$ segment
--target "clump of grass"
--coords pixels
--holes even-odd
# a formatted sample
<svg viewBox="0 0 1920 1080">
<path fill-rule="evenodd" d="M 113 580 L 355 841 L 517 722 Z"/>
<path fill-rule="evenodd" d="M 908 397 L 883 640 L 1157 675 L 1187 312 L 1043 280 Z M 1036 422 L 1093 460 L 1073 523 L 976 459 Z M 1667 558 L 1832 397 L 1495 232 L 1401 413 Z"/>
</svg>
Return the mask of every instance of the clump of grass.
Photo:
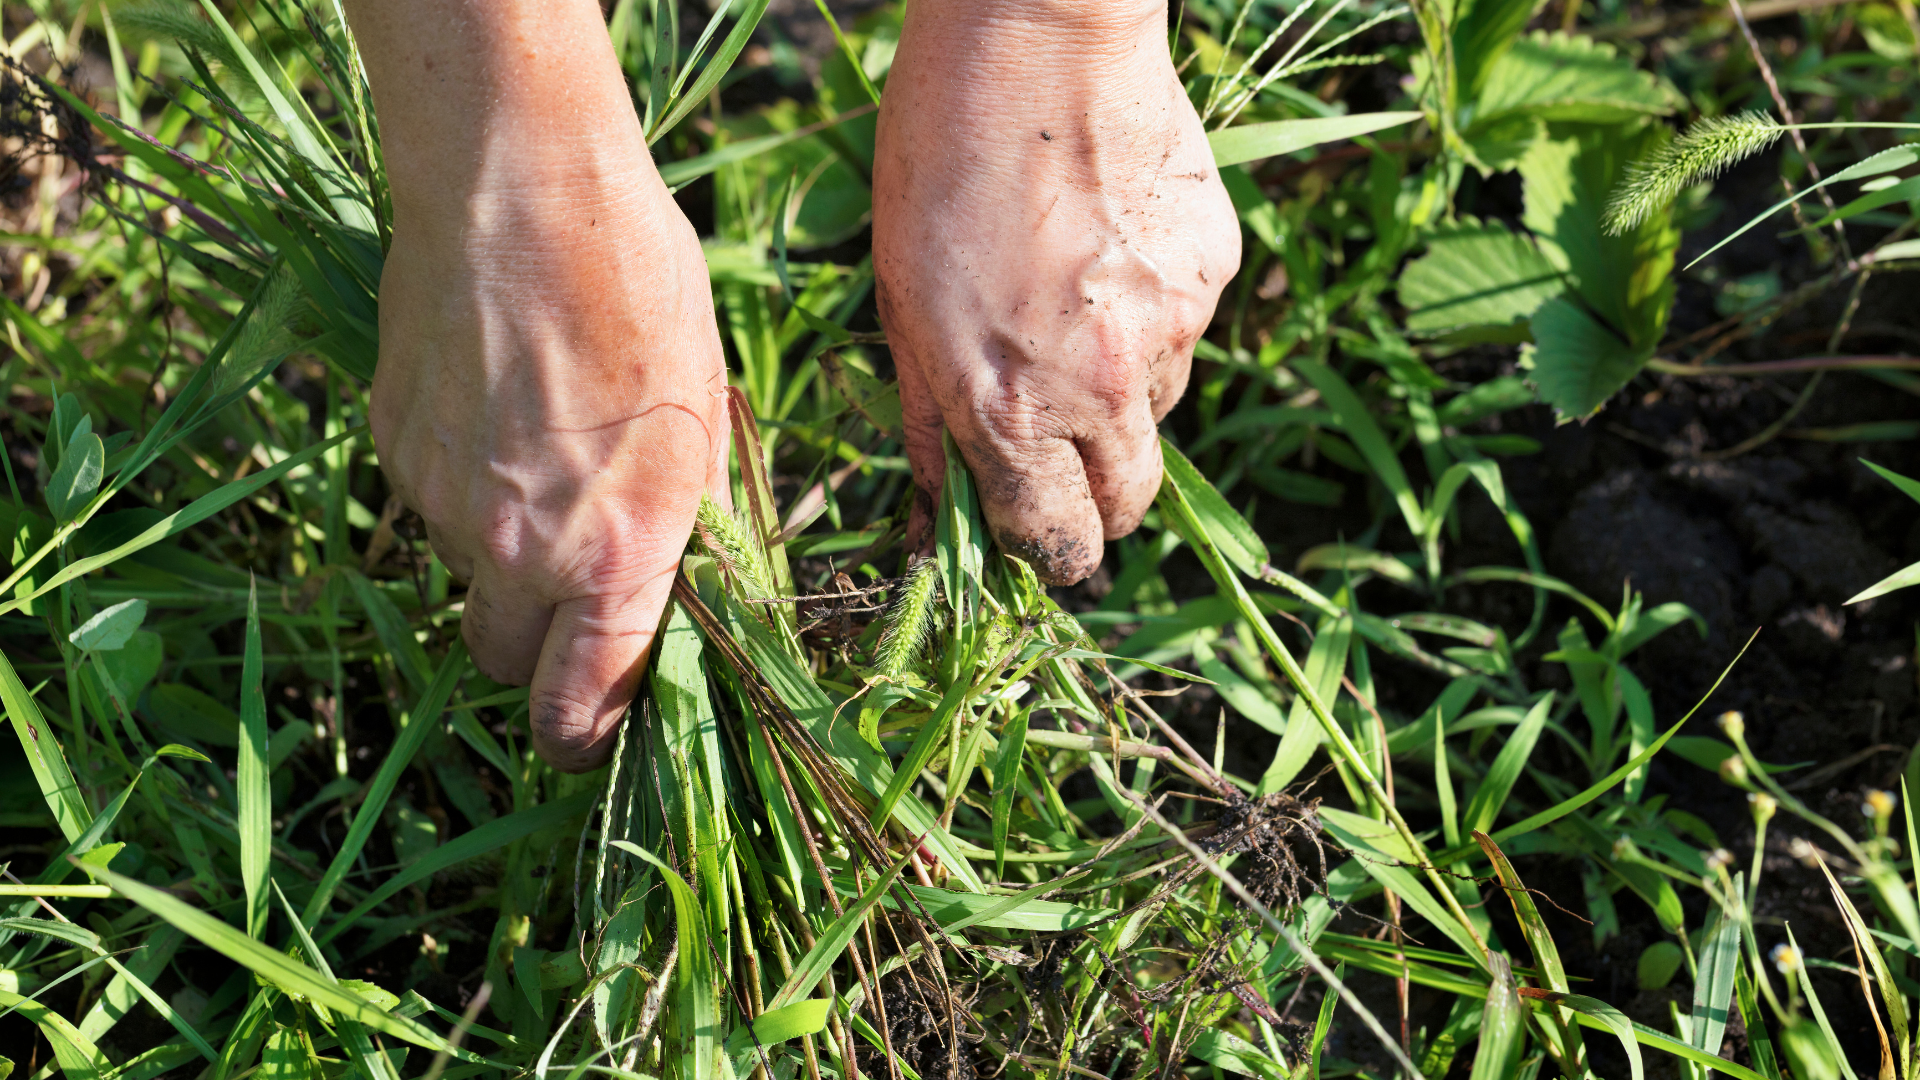
<svg viewBox="0 0 1920 1080">
<path fill-rule="evenodd" d="M 1630 166 L 1626 181 L 1612 194 L 1603 216 L 1603 227 L 1609 235 L 1620 235 L 1638 226 L 1656 211 L 1669 204 L 1687 187 L 1716 177 L 1735 164 L 1771 146 L 1788 129 L 1763 113 L 1751 111 L 1736 115 L 1703 119 L 1645 160 Z"/>
</svg>

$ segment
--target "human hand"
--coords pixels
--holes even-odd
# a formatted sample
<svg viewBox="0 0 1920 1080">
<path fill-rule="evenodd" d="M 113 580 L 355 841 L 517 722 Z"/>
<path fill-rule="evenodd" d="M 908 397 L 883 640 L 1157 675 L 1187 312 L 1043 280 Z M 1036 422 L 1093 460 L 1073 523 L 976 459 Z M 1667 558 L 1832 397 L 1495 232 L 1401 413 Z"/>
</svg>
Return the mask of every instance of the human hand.
<svg viewBox="0 0 1920 1080">
<path fill-rule="evenodd" d="M 1048 0 L 919 0 L 911 7 L 880 110 L 874 173 L 874 248 L 880 310 L 900 378 L 908 453 L 921 494 L 909 536 L 922 536 L 944 474 L 941 428 L 950 430 L 977 483 L 988 524 L 1001 547 L 1024 558 L 1051 584 L 1079 582 L 1099 566 L 1105 540 L 1131 533 L 1158 491 L 1162 468 L 1156 426 L 1184 392 L 1194 346 L 1239 261 L 1239 228 L 1198 120 L 1167 55 L 1165 4 L 1136 1 L 1095 6 Z"/>
<path fill-rule="evenodd" d="M 725 499 L 725 371 L 699 239 L 657 177 L 594 5 L 586 4 L 572 52 L 551 21 L 541 22 L 532 52 L 516 25 L 500 26 L 502 77 L 489 83 L 486 43 L 457 42 L 440 56 L 428 29 L 370 32 L 362 24 L 444 6 L 432 3 L 376 7 L 355 20 L 363 41 L 385 42 L 371 64 L 394 196 L 394 237 L 380 289 L 380 355 L 369 416 L 383 467 L 400 497 L 425 518 L 433 548 L 452 573 L 470 583 L 461 628 L 479 670 L 502 683 L 530 684 L 533 747 L 555 768 L 580 772 L 598 765 L 635 690 L 704 489 Z M 434 81 L 428 73 L 446 69 L 485 82 L 471 95 Z"/>
</svg>

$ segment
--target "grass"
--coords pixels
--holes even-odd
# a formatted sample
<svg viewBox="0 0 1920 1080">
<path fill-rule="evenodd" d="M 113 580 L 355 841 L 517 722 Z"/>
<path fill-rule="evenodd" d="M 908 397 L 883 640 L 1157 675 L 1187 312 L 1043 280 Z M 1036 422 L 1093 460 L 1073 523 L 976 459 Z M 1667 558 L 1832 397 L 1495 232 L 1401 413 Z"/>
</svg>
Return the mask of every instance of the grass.
<svg viewBox="0 0 1920 1080">
<path fill-rule="evenodd" d="M 609 28 L 666 173 L 711 194 L 710 267 L 733 371 L 735 514 L 704 506 L 647 677 L 608 768 L 571 778 L 530 753 L 525 694 L 474 673 L 459 642 L 460 594 L 385 491 L 364 425 L 388 212 L 376 131 L 349 37 L 331 5 L 257 0 L 232 6 L 40 7 L 10 20 L 0 131 L 18 149 L 5 302 L 9 571 L 0 585 L 0 696 L 12 730 L 0 947 L 0 1076 L 273 1078 L 1042 1076 L 1633 1075 L 1848 1077 L 1863 1059 L 1832 1024 L 1841 1007 L 1872 1013 L 1882 1075 L 1913 1077 L 1911 958 L 1920 957 L 1911 802 L 1883 791 L 1851 830 L 1783 788 L 1727 713 L 1718 739 L 1684 735 L 1633 673 L 1638 649 L 1701 621 L 1680 603 L 1605 605 L 1546 573 L 1535 525 L 1508 491 L 1500 459 L 1539 448 L 1485 421 L 1541 400 L 1571 417 L 1598 410 L 1663 347 L 1681 202 L 1713 171 L 1783 131 L 1699 90 L 1707 127 L 1661 142 L 1672 101 L 1648 74 L 1590 37 L 1525 32 L 1530 5 L 1188 4 L 1173 47 L 1252 241 L 1190 391 L 1194 441 L 1165 443 L 1166 478 L 1146 528 L 1114 549 L 1104 598 L 1052 592 L 988 543 L 968 474 L 950 453 L 933 559 L 913 563 L 900 544 L 911 493 L 860 234 L 874 120 L 900 20 L 892 8 L 835 26 L 809 100 L 728 111 L 764 0 L 679 26 L 677 5 L 615 4 Z M 1689 982 L 1666 1017 L 1629 1017 L 1567 966 L 1557 897 L 1521 876 L 1543 850 L 1578 865 L 1595 933 L 1641 903 L 1664 935 L 1639 958 L 1641 988 Z M 1756 919 L 1767 831 L 1782 812 L 1802 824 L 1856 955 L 1813 958 Z M 1741 868 L 1648 786 L 1660 754 L 1706 763 L 1751 798 L 1755 862 Z M 1320 536 L 1288 573 L 1251 522 L 1326 504 L 1362 509 L 1356 534 Z M 1882 185 L 1807 229 L 1882 221 L 1876 253 L 1902 259 L 1913 204 Z M 1469 499 L 1493 511 L 1515 564 L 1456 565 L 1450 552 Z M 1527 185 L 1521 227 L 1469 215 L 1472 177 L 1511 170 Z M 1491 238 L 1482 294 L 1448 297 L 1447 237 Z M 1328 103 L 1378 69 L 1400 90 L 1350 117 Z M 1496 589 L 1527 598 L 1516 626 L 1469 618 L 1470 599 Z M 1874 177 L 1911 150 L 1862 145 L 1829 181 Z M 1485 377 L 1440 376 L 1439 362 L 1489 342 L 1508 350 Z M 1821 1001 L 1808 968 L 1841 964 L 1861 999 Z M 1874 262 L 1827 251 L 1822 289 L 1864 281 Z M 1162 696 L 1185 685 L 1222 703 L 1210 730 Z M 1429 704 L 1396 709 L 1383 684 L 1417 671 Z M 779 40 L 755 78 L 808 78 Z M 91 57 L 113 80 L 80 94 L 66 66 Z M 1237 775 L 1255 730 L 1279 737 L 1271 759 Z M 1805 299 L 1783 294 L 1742 314 L 1748 328 Z M 1620 182 L 1622 241 L 1598 231 Z M 1554 82 L 1572 68 L 1605 95 Z M 1723 1059 L 1736 1009 L 1746 1043 Z"/>
</svg>

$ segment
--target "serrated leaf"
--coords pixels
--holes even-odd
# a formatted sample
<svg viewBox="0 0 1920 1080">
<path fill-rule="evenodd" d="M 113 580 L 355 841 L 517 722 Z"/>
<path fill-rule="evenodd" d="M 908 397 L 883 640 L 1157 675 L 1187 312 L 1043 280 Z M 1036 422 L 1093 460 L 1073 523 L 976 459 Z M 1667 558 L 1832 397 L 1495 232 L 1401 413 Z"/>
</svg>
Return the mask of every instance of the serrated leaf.
<svg viewBox="0 0 1920 1080">
<path fill-rule="evenodd" d="M 1529 319 L 1544 303 L 1566 290 L 1559 269 L 1528 240 L 1497 221 L 1482 222 L 1469 217 L 1435 232 L 1425 255 L 1408 263 L 1396 284 L 1400 301 L 1408 310 L 1406 329 L 1417 332 L 1438 332 L 1466 326 L 1502 326 Z"/>
<path fill-rule="evenodd" d="M 1545 303 L 1531 321 L 1534 343 L 1525 349 L 1523 359 L 1531 365 L 1533 379 L 1542 400 L 1554 407 L 1563 419 L 1582 419 L 1592 414 L 1641 370 L 1652 351 L 1632 348 L 1578 304 L 1563 297 Z"/>
<path fill-rule="evenodd" d="M 146 599 L 134 598 L 101 610 L 69 635 L 69 640 L 79 648 L 96 651 L 116 651 L 124 648 L 144 619 L 148 607 Z"/>
<path fill-rule="evenodd" d="M 1662 338 L 1673 295 L 1672 266 L 1679 239 L 1666 208 L 1653 214 L 1625 234 L 1606 235 L 1600 221 L 1611 191 L 1622 181 L 1630 165 L 1653 151 L 1669 135 L 1664 127 L 1650 125 L 1635 133 L 1614 127 L 1537 144 L 1520 163 L 1526 205 L 1523 222 L 1537 237 L 1542 252 L 1566 273 L 1570 288 L 1587 310 L 1634 351 L 1650 352 Z"/>
<path fill-rule="evenodd" d="M 1452 32 L 1453 53 L 1458 92 L 1462 103 L 1480 99 L 1500 61 L 1512 48 L 1534 12 L 1543 4 L 1544 0 L 1475 0 L 1458 5 L 1457 19 Z"/>
<path fill-rule="evenodd" d="M 1641 116 L 1669 115 L 1673 103 L 1658 81 L 1608 45 L 1583 36 L 1537 31 L 1518 40 L 1491 67 L 1485 78 L 1485 90 L 1473 104 L 1473 114 L 1464 126 L 1468 130 L 1484 129 L 1505 117 L 1524 113 L 1552 122 L 1619 124 Z"/>
</svg>

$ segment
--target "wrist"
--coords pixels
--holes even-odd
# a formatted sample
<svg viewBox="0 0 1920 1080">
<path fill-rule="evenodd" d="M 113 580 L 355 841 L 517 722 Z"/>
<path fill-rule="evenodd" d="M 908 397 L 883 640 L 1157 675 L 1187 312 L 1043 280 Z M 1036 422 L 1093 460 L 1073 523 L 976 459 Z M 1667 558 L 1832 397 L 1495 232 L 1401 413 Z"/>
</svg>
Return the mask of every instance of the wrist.
<svg viewBox="0 0 1920 1080">
<path fill-rule="evenodd" d="M 349 0 L 348 7 L 361 47 L 378 112 L 385 163 L 398 217 L 440 217 L 470 198 L 520 189 L 535 202 L 543 189 L 578 205 L 599 191 L 632 190 L 657 177 L 595 0 Z"/>
<path fill-rule="evenodd" d="M 1165 0 L 956 0 L 914 0 L 908 5 L 905 33 L 937 36 L 963 56 L 989 61 L 1010 54 L 1028 60 L 1044 58 L 1061 67 L 1083 66 L 1111 60 L 1115 53 L 1130 53 L 1149 41 L 1165 41 L 1167 33 L 1167 5 Z"/>
</svg>

